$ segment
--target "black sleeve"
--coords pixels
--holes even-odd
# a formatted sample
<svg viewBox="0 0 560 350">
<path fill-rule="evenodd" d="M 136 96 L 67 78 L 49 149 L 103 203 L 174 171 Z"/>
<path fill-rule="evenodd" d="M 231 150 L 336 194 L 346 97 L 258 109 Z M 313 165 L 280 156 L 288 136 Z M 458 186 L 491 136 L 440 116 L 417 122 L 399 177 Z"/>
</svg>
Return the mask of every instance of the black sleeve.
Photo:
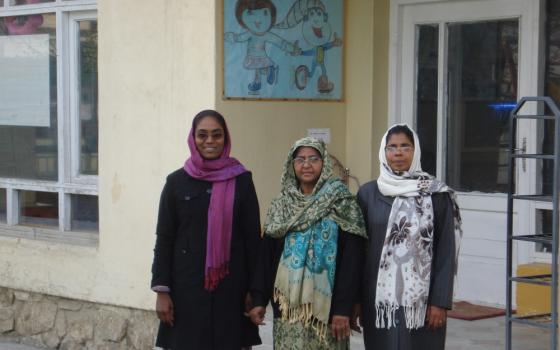
<svg viewBox="0 0 560 350">
<path fill-rule="evenodd" d="M 284 239 L 276 239 L 265 235 L 263 241 L 263 245 L 259 256 L 260 258 L 258 266 L 259 266 L 258 281 L 259 288 L 262 292 L 258 299 L 253 299 L 255 306 L 266 306 L 272 300 L 276 275 L 282 253 L 284 246 Z"/>
<path fill-rule="evenodd" d="M 448 309 L 451 309 L 453 298 L 453 289 L 455 269 L 455 233 L 454 228 L 453 205 L 449 194 L 445 193 L 432 195 L 432 202 L 434 210 L 434 245 L 431 278 L 430 294 L 428 304 Z"/>
<path fill-rule="evenodd" d="M 156 242 L 154 252 L 154 258 L 152 266 L 152 277 L 151 286 L 166 286 L 171 288 L 171 273 L 173 250 L 178 224 L 172 187 L 169 181 L 167 181 L 162 191 L 160 199 L 156 231 Z"/>
<path fill-rule="evenodd" d="M 243 236 L 244 244 L 245 257 L 248 279 L 248 289 L 253 299 L 260 298 L 259 293 L 262 293 L 258 285 L 258 267 L 259 253 L 262 248 L 262 241 L 260 233 L 260 214 L 258 200 L 252 177 L 250 173 L 242 180 L 246 181 L 243 187 L 243 197 L 240 204 L 239 219 L 240 229 Z"/>
<path fill-rule="evenodd" d="M 368 211 L 367 204 L 368 206 L 367 199 L 367 195 L 366 191 L 365 186 L 362 186 L 359 190 L 357 196 L 357 201 L 362 213 L 366 227 L 366 233 L 369 233 L 368 226 Z"/>
<path fill-rule="evenodd" d="M 364 261 L 365 256 L 363 247 L 366 241 L 362 237 L 339 230 L 338 246 L 337 251 L 337 264 L 335 278 L 335 282 L 331 306 L 331 315 L 351 316 L 353 305 L 359 301 L 360 293 L 360 285 L 363 273 Z"/>
<path fill-rule="evenodd" d="M 363 261 L 359 271 L 359 284 L 357 287 L 358 291 L 357 296 L 358 304 L 361 304 L 362 300 L 364 300 L 364 292 L 366 283 L 364 274 L 366 269 L 365 268 L 366 258 L 368 255 L 368 249 L 370 242 L 363 242 L 363 245 L 360 250 L 360 254 L 363 254 Z M 362 213 L 365 225 L 366 234 L 371 240 L 371 235 L 369 229 L 368 206 L 368 197 L 367 193 L 366 186 L 362 186 L 359 190 L 357 196 L 357 201 Z"/>
</svg>

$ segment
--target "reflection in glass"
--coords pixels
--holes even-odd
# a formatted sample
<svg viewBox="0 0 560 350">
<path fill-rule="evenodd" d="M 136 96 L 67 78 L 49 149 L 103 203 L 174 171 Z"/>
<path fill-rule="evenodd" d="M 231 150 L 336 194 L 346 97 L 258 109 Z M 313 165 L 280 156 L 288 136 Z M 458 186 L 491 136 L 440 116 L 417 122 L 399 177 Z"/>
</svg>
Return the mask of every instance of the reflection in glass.
<svg viewBox="0 0 560 350">
<path fill-rule="evenodd" d="M 24 191 L 19 191 L 20 207 L 20 223 L 25 224 L 45 226 L 58 226 L 58 193 L 46 192 Z"/>
<path fill-rule="evenodd" d="M 97 21 L 89 20 L 79 22 L 79 72 L 79 94 L 80 98 L 79 103 L 80 136 L 80 174 L 91 175 L 97 175 L 98 171 L 98 90 L 97 47 Z"/>
<path fill-rule="evenodd" d="M 555 1 L 547 0 L 546 33 L 545 42 L 547 55 L 546 56 L 545 79 L 545 95 L 552 97 L 558 106 L 560 103 L 560 1 Z M 551 120 L 545 120 L 541 146 L 539 145 L 542 149 L 542 153 L 553 154 L 554 136 L 554 122 Z M 551 195 L 553 191 L 553 161 L 543 162 L 543 167 L 541 171 L 542 179 L 542 193 Z"/>
<path fill-rule="evenodd" d="M 0 188 L 0 222 L 2 223 L 6 223 L 7 213 L 7 193 L 5 188 Z"/>
<path fill-rule="evenodd" d="M 72 212 L 71 229 L 74 231 L 91 231 L 98 232 L 99 228 L 98 223 L 99 214 L 98 205 L 98 196 L 78 195 L 72 195 L 71 198 Z"/>
<path fill-rule="evenodd" d="M 503 20 L 499 21 L 449 24 L 448 80 L 449 84 L 447 111 L 447 133 L 446 180 L 451 187 L 461 191 L 507 192 L 507 151 L 509 140 L 509 114 L 517 99 L 518 31 L 518 20 Z"/>
<path fill-rule="evenodd" d="M 437 147 L 437 104 L 438 72 L 438 25 L 419 25 L 417 26 L 418 54 L 417 72 L 416 120 L 416 129 L 420 139 L 422 154 L 421 162 L 423 170 L 433 175 L 436 175 Z"/>
<path fill-rule="evenodd" d="M 0 42 L 10 45 L 25 38 L 41 41 L 45 34 L 48 35 L 48 75 L 43 77 L 32 76 L 23 68 L 25 53 L 21 52 L 0 51 L 0 64 L 4 67 L 20 67 L 20 70 L 13 69 L 4 72 L 9 72 L 10 78 L 4 76 L 0 84 L 0 95 L 6 96 L 9 92 L 13 94 L 13 89 L 17 87 L 21 91 L 22 110 L 26 108 L 23 103 L 32 102 L 25 99 L 25 89 L 43 82 L 47 87 L 50 116 L 47 121 L 48 126 L 14 125 L 8 125 L 0 123 L 0 177 L 48 180 L 57 180 L 58 171 L 57 152 L 57 91 L 56 68 L 57 64 L 56 47 L 56 14 L 37 14 L 26 16 L 16 16 L 0 18 Z M 0 120 L 9 117 L 0 109 Z M 19 102 L 9 101 L 13 104 Z M 24 118 L 30 116 L 25 114 Z"/>
<path fill-rule="evenodd" d="M 537 210 L 536 221 L 537 226 L 536 229 L 537 234 L 545 234 L 552 235 L 552 210 L 541 210 Z M 547 243 L 535 243 L 535 251 L 539 252 L 548 253 L 552 253 L 552 248 L 551 244 Z"/>
<path fill-rule="evenodd" d="M 12 0 L 12 4 L 15 5 L 26 5 L 40 3 L 54 2 L 56 0 Z"/>
</svg>

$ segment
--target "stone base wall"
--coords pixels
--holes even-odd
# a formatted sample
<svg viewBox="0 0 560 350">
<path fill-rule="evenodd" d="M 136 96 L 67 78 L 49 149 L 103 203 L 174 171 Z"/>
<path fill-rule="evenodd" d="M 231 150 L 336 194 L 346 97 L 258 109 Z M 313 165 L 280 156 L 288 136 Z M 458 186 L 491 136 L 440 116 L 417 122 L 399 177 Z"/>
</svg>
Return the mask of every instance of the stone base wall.
<svg viewBox="0 0 560 350">
<path fill-rule="evenodd" d="M 49 349 L 74 350 L 141 350 L 153 349 L 154 339 L 157 330 L 158 322 L 155 312 L 105 305 L 35 293 L 14 290 L 0 287 L 0 340 L 26 344 Z"/>
</svg>

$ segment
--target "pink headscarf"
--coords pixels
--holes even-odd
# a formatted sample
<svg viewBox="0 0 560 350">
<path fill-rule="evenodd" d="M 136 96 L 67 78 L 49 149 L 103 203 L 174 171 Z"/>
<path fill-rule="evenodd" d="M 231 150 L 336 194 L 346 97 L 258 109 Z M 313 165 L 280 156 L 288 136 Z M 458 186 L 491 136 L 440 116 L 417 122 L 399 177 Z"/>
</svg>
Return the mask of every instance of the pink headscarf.
<svg viewBox="0 0 560 350">
<path fill-rule="evenodd" d="M 243 165 L 236 159 L 229 156 L 231 148 L 231 138 L 224 120 L 225 145 L 221 156 L 214 160 L 207 160 L 202 157 L 195 144 L 195 127 L 194 122 L 188 138 L 188 144 L 191 154 L 185 163 L 184 168 L 187 173 L 194 178 L 206 181 L 213 182 L 208 214 L 206 258 L 205 267 L 205 289 L 211 291 L 215 289 L 220 281 L 228 274 L 228 266 L 230 258 L 230 251 L 233 217 L 233 209 L 235 189 L 235 177 L 247 171 Z M 217 115 L 221 116 L 218 112 L 211 110 L 201 111 L 197 116 L 211 116 L 219 119 Z"/>
</svg>

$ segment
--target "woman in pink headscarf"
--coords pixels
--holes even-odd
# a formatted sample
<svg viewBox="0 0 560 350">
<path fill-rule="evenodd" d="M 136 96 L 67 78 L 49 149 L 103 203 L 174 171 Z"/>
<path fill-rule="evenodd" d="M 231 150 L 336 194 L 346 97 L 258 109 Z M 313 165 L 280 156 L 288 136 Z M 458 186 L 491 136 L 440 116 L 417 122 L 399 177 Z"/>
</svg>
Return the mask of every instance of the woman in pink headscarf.
<svg viewBox="0 0 560 350">
<path fill-rule="evenodd" d="M 261 343 L 257 327 L 245 316 L 251 309 L 251 300 L 262 298 L 255 289 L 255 270 L 257 254 L 261 244 L 258 202 L 251 175 L 240 162 L 230 156 L 231 139 L 223 116 L 214 110 L 204 110 L 195 116 L 188 138 L 188 144 L 191 154 L 183 167 L 169 175 L 161 195 L 157 227 L 157 237 L 152 272 L 152 290 L 157 293 L 156 312 L 161 320 L 156 345 L 165 349 L 239 349 Z"/>
</svg>

